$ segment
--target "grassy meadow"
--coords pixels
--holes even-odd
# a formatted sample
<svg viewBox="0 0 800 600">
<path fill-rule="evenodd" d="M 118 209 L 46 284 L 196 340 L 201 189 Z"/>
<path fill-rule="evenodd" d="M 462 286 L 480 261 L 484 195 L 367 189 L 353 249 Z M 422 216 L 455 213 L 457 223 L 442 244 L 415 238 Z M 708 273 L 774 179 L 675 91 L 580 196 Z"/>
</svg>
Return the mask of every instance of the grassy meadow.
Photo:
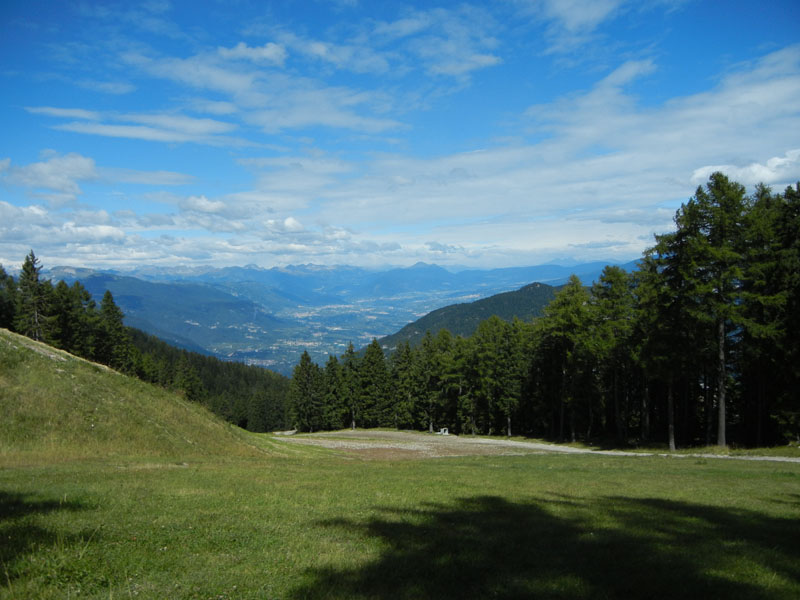
<svg viewBox="0 0 800 600">
<path fill-rule="evenodd" d="M 800 598 L 800 464 L 713 459 L 542 454 L 405 460 L 366 460 L 356 455 L 288 444 L 277 438 L 238 431 L 174 396 L 68 356 L 59 357 L 3 332 L 0 348 L 0 598 L 445 598 Z"/>
</svg>

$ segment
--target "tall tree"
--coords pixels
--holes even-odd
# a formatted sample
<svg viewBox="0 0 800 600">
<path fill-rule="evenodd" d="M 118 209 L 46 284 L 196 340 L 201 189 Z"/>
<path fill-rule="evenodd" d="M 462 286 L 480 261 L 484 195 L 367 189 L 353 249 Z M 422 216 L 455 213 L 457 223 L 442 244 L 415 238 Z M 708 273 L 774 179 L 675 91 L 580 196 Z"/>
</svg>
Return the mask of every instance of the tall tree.
<svg viewBox="0 0 800 600">
<path fill-rule="evenodd" d="M 291 414 L 294 425 L 299 430 L 312 432 L 319 429 L 322 423 L 323 415 L 323 402 L 322 375 L 318 366 L 312 362 L 309 353 L 304 350 L 299 363 L 294 367 L 290 388 L 290 398 Z"/>
<path fill-rule="evenodd" d="M 413 426 L 413 412 L 415 396 L 414 377 L 415 362 L 413 352 L 409 343 L 406 339 L 399 346 L 391 357 L 389 370 L 392 402 L 392 420 L 395 428 L 408 427 Z"/>
<path fill-rule="evenodd" d="M 135 351 L 127 329 L 123 322 L 124 314 L 116 304 L 110 290 L 106 290 L 102 299 L 100 307 L 100 321 L 98 330 L 97 359 L 117 370 L 131 374 L 135 368 Z"/>
<path fill-rule="evenodd" d="M 349 423 L 352 430 L 355 430 L 361 416 L 362 408 L 361 397 L 359 386 L 359 380 L 360 358 L 356 355 L 352 341 L 342 357 L 342 374 L 341 389 L 343 402 L 346 407 L 349 414 Z"/>
<path fill-rule="evenodd" d="M 587 370 L 591 368 L 588 359 L 591 352 L 591 338 L 590 334 L 591 316 L 589 305 L 590 298 L 587 290 L 583 286 L 577 276 L 572 275 L 567 283 L 556 295 L 545 310 L 545 316 L 539 321 L 537 330 L 541 338 L 537 348 L 539 359 L 547 361 L 556 383 L 556 389 L 552 390 L 557 402 L 558 439 L 563 439 L 568 417 L 571 440 L 576 440 L 576 424 L 578 404 L 586 392 Z"/>
<path fill-rule="evenodd" d="M 619 444 L 627 438 L 628 396 L 626 382 L 633 368 L 633 344 L 632 335 L 635 318 L 635 299 L 633 293 L 632 278 L 619 266 L 606 266 L 599 279 L 592 287 L 591 294 L 596 313 L 595 317 L 597 337 L 597 357 L 598 365 L 605 382 L 604 387 L 611 398 L 610 406 L 615 435 Z"/>
<path fill-rule="evenodd" d="M 32 249 L 24 261 L 18 281 L 18 302 L 16 312 L 15 329 L 20 333 L 36 340 L 43 340 L 46 329 L 48 303 L 47 290 L 40 278 L 41 264 Z"/>
<path fill-rule="evenodd" d="M 384 426 L 392 424 L 388 390 L 388 376 L 383 349 L 374 337 L 372 342 L 368 345 L 360 364 L 359 375 L 359 390 L 361 397 L 361 404 L 363 416 L 366 426 Z"/>
<path fill-rule="evenodd" d="M 13 278 L 4 269 L 0 264 L 0 327 L 4 328 L 13 329 L 15 321 L 16 308 L 17 304 L 17 287 Z"/>
<path fill-rule="evenodd" d="M 342 366 L 338 359 L 335 355 L 329 355 L 323 373 L 323 426 L 327 429 L 340 429 L 350 424 L 348 407 L 344 403 Z"/>
<path fill-rule="evenodd" d="M 714 348 L 717 410 L 717 445 L 726 446 L 728 390 L 728 365 L 730 349 L 730 336 L 739 320 L 740 304 L 740 285 L 743 277 L 741 244 L 747 193 L 742 185 L 731 181 L 720 172 L 711 175 L 705 187 L 698 187 L 693 198 L 681 207 L 675 217 L 677 230 L 672 240 L 685 240 L 682 246 L 668 246 L 664 255 L 667 261 L 678 261 L 690 267 L 683 274 L 691 283 L 691 292 L 697 300 L 699 309 L 696 315 L 710 324 L 713 334 L 709 346 Z"/>
</svg>

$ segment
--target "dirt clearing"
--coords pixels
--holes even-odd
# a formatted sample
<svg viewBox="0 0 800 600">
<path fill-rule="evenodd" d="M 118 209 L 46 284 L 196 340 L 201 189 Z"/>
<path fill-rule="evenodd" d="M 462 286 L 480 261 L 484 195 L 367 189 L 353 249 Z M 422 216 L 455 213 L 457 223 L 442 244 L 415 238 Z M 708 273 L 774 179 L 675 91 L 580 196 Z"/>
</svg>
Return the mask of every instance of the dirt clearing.
<svg viewBox="0 0 800 600">
<path fill-rule="evenodd" d="M 292 443 L 318 446 L 340 451 L 365 459 L 394 460 L 479 455 L 518 455 L 552 453 L 590 454 L 626 457 L 661 456 L 675 458 L 691 458 L 732 459 L 789 462 L 800 462 L 798 458 L 771 456 L 756 456 L 713 454 L 677 454 L 634 452 L 614 450 L 596 450 L 553 444 L 467 436 L 445 435 L 403 431 L 365 430 L 344 430 L 333 432 L 325 432 L 281 436 L 281 440 Z"/>
<path fill-rule="evenodd" d="M 564 453 L 585 453 L 590 452 L 617 455 L 639 455 L 634 453 L 620 452 L 596 452 L 589 450 L 550 444 L 464 436 L 431 434 L 414 432 L 359 430 L 349 431 L 325 432 L 287 436 L 280 439 L 293 443 L 312 445 L 338 450 L 369 459 L 393 460 L 478 455 L 516 455 L 559 452 Z"/>
</svg>

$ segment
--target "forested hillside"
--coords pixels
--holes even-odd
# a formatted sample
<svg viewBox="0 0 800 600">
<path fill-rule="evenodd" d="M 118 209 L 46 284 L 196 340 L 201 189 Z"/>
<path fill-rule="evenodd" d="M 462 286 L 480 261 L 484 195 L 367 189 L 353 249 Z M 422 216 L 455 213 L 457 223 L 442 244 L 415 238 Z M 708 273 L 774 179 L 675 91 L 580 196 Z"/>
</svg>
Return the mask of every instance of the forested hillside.
<svg viewBox="0 0 800 600">
<path fill-rule="evenodd" d="M 359 356 L 351 348 L 341 357 L 330 357 L 323 368 L 313 363 L 307 353 L 295 368 L 291 387 L 291 419 L 299 429 L 384 426 L 433 429 L 444 427 L 459 433 L 515 433 L 573 440 L 615 440 L 615 444 L 661 442 L 670 445 L 732 444 L 758 446 L 800 439 L 800 231 L 800 183 L 779 195 L 760 185 L 750 197 L 742 186 L 717 172 L 675 214 L 675 232 L 656 236 L 655 245 L 644 253 L 640 269 L 630 274 L 618 267 L 607 267 L 599 280 L 587 290 L 575 276 L 555 296 L 539 319 L 508 323 L 494 315 L 481 323 L 470 337 L 454 336 L 445 328 L 434 335 L 428 332 L 417 347 L 403 342 L 388 359 L 376 340 Z"/>
<path fill-rule="evenodd" d="M 154 337 L 124 325 L 124 315 L 115 302 L 111 292 L 106 291 L 98 308 L 91 295 L 78 280 L 69 286 L 63 281 L 54 284 L 40 278 L 41 265 L 32 250 L 24 262 L 17 282 L 0 265 L 0 326 L 76 355 L 111 367 L 116 370 L 180 393 L 189 400 L 202 403 L 227 420 L 251 431 L 263 431 L 286 428 L 285 400 L 288 392 L 288 378 L 270 371 L 175 348 Z"/>
<path fill-rule="evenodd" d="M 405 326 L 398 332 L 380 339 L 381 346 L 392 351 L 401 343 L 407 341 L 413 346 L 417 345 L 429 330 L 434 334 L 445 328 L 453 335 L 466 337 L 472 335 L 476 330 L 480 322 L 494 315 L 509 322 L 515 318 L 525 321 L 541 316 L 545 307 L 553 298 L 555 290 L 552 286 L 540 283 L 532 283 L 518 290 L 502 293 L 469 303 L 463 303 L 447 306 L 436 310 Z"/>
</svg>

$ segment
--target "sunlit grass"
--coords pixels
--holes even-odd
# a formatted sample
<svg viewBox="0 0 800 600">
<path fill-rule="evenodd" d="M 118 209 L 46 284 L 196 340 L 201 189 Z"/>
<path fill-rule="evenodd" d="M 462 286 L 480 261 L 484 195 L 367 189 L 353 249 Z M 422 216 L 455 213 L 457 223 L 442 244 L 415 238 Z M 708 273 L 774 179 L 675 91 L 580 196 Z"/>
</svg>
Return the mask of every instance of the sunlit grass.
<svg viewBox="0 0 800 600">
<path fill-rule="evenodd" d="M 677 593 L 680 573 L 689 589 L 712 593 L 718 583 L 728 597 L 793 597 L 800 593 L 800 565 L 796 540 L 800 534 L 800 469 L 797 465 L 585 456 L 476 457 L 394 462 L 345 460 L 321 450 L 290 447 L 285 457 L 187 461 L 103 461 L 7 468 L 0 473 L 3 539 L 14 541 L 2 550 L 4 595 L 17 598 L 110 597 L 376 597 L 509 597 L 494 571 L 517 581 L 510 589 L 552 597 L 653 597 L 653 583 Z M 653 573 L 659 562 L 675 571 L 672 575 Z M 418 569 L 425 577 L 406 581 Z"/>
<path fill-rule="evenodd" d="M 800 464 L 695 458 L 539 454 L 404 460 L 371 460 L 238 430 L 172 395 L 76 359 L 57 359 L 26 350 L 8 335 L 0 337 L 0 574 L 0 598 L 439 598 L 650 598 L 655 597 L 800 598 Z"/>
</svg>

